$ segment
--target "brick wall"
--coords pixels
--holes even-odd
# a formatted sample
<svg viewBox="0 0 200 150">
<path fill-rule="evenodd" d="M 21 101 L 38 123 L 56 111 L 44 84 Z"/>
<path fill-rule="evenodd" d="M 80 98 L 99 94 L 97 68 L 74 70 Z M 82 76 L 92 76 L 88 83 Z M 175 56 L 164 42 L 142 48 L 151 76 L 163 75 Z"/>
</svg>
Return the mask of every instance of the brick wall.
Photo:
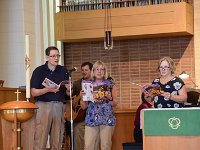
<svg viewBox="0 0 200 150">
<path fill-rule="evenodd" d="M 107 64 L 108 71 L 115 80 L 118 88 L 118 101 L 119 103 L 117 109 L 136 109 L 140 103 L 140 98 L 141 90 L 136 86 L 131 85 L 130 83 L 133 82 L 143 85 L 150 84 L 155 77 L 160 76 L 156 70 L 158 61 L 161 57 L 165 56 L 169 56 L 173 58 L 176 64 L 177 69 L 175 73 L 178 76 L 183 70 L 190 74 L 192 79 L 194 79 L 194 59 L 193 36 L 184 36 L 182 37 L 153 38 L 149 39 L 126 40 L 120 41 L 114 41 L 114 45 L 113 49 L 109 51 L 104 49 L 103 42 L 94 42 L 72 43 L 64 43 L 64 55 L 65 59 L 64 64 L 69 68 L 76 66 L 78 67 L 78 71 L 74 72 L 72 76 L 73 80 L 80 78 L 80 67 L 81 63 L 85 61 L 89 61 L 93 63 L 97 60 L 101 60 Z M 184 80 L 187 86 L 191 88 L 192 84 L 188 79 Z"/>
</svg>

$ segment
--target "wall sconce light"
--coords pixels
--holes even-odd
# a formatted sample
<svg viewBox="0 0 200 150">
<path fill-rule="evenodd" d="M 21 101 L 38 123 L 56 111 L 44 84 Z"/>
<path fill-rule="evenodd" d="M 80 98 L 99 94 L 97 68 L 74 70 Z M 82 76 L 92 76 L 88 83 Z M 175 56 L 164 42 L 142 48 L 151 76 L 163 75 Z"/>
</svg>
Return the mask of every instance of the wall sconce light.
<svg viewBox="0 0 200 150">
<path fill-rule="evenodd" d="M 189 78 L 190 80 L 193 84 L 195 89 L 199 86 L 197 85 L 196 84 L 191 78 L 189 74 L 188 74 L 184 71 L 178 76 L 183 79 Z"/>
<path fill-rule="evenodd" d="M 184 79 L 189 77 L 189 73 L 188 75 L 184 70 L 179 76 L 180 78 Z"/>
<path fill-rule="evenodd" d="M 113 48 L 113 44 L 112 31 L 112 27 L 111 16 L 111 12 L 110 5 L 111 4 L 107 3 L 104 5 L 106 6 L 105 10 L 105 14 L 104 29 L 104 48 L 107 50 L 111 50 Z"/>
</svg>

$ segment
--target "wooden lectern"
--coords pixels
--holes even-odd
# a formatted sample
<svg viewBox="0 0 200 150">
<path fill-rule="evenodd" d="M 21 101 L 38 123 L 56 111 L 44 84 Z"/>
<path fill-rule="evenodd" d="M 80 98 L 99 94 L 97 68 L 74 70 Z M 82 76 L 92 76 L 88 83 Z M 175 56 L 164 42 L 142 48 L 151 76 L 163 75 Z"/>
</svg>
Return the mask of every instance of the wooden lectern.
<svg viewBox="0 0 200 150">
<path fill-rule="evenodd" d="M 1 115 L 0 117 L 0 150 L 9 150 L 13 149 L 14 145 L 14 132 L 11 130 L 14 128 L 12 123 L 4 120 Z M 33 149 L 34 131 L 34 116 L 33 118 L 23 123 L 22 124 L 22 146 L 24 150 L 31 150 Z M 2 104 L 7 102 L 16 100 L 16 96 L 15 92 L 18 90 L 22 93 L 20 94 L 19 95 L 19 100 L 23 100 L 22 101 L 26 100 L 25 95 L 25 89 L 11 88 L 0 88 L 0 104 Z"/>
<path fill-rule="evenodd" d="M 200 112 L 200 108 L 181 108 L 177 109 L 173 108 L 175 109 L 146 109 L 144 110 L 142 115 L 143 133 L 143 150 L 199 150 L 200 132 L 200 118 L 199 120 Z"/>
</svg>

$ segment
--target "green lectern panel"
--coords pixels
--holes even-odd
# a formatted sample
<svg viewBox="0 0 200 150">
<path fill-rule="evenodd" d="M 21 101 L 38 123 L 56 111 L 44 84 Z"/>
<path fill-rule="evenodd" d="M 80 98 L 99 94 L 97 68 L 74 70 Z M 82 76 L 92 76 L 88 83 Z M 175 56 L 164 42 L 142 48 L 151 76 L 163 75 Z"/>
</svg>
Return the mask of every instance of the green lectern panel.
<svg viewBox="0 0 200 150">
<path fill-rule="evenodd" d="M 184 136 L 182 135 L 189 136 L 199 136 L 200 134 L 200 109 L 196 108 L 192 109 L 193 108 L 187 109 L 189 108 L 177 109 L 148 109 L 144 110 L 144 132 L 145 136 L 180 136 L 178 135 Z"/>
</svg>

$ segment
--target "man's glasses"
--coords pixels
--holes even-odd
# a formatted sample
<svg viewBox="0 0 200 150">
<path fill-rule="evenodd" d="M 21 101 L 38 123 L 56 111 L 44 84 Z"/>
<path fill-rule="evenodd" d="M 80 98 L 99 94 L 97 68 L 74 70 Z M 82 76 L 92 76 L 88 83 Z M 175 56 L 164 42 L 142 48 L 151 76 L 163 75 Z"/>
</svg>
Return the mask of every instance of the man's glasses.
<svg viewBox="0 0 200 150">
<path fill-rule="evenodd" d="M 166 66 L 162 66 L 164 67 L 160 66 L 159 69 L 160 69 L 164 70 L 162 69 L 166 70 L 170 68 L 171 67 Z"/>
<path fill-rule="evenodd" d="M 53 55 L 51 56 L 48 57 L 55 58 L 60 58 L 61 55 Z"/>
</svg>

